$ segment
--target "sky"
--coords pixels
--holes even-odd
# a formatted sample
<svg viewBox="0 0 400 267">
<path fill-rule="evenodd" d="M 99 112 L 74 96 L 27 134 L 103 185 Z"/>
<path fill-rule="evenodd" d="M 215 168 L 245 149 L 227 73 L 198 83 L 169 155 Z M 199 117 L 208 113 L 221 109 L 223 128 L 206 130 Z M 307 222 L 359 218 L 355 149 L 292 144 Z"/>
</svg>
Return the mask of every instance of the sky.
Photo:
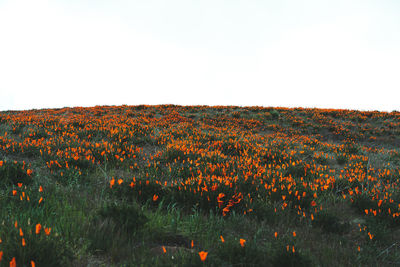
<svg viewBox="0 0 400 267">
<path fill-rule="evenodd" d="M 290 0 L 271 1 L 267 0 L 144 0 L 140 1 L 62 0 L 45 1 L 41 0 L 0 0 L 0 110 L 15 110 L 105 105 L 173 104 L 184 105 L 218 105 L 328 108 L 389 111 L 400 109 L 400 0 L 312 0 L 308 1 Z"/>
</svg>

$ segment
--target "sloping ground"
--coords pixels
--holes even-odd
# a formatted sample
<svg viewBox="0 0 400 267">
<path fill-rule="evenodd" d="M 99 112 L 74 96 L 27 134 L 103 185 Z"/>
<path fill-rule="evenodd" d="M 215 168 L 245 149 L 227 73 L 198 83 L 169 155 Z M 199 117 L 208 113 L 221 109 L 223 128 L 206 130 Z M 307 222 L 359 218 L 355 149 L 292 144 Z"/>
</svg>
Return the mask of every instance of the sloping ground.
<svg viewBox="0 0 400 267">
<path fill-rule="evenodd" d="M 273 266 L 387 266 L 400 263 L 400 169 L 400 112 L 368 112 L 337 110 L 246 107 L 165 106 L 121 106 L 0 112 L 0 264 L 7 265 L 14 260 L 18 265 L 34 263 L 38 266 L 182 265 Z"/>
</svg>

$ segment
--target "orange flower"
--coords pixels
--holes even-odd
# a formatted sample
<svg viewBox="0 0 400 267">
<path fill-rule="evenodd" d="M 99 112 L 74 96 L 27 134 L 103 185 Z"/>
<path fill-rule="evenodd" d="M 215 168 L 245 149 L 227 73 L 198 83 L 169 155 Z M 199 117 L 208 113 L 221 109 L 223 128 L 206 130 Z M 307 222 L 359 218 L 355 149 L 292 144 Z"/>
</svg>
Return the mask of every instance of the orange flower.
<svg viewBox="0 0 400 267">
<path fill-rule="evenodd" d="M 0 167 L 4 166 L 3 165 L 3 161 L 0 161 Z"/>
<path fill-rule="evenodd" d="M 110 188 L 112 188 L 115 183 L 115 179 L 113 178 L 112 178 L 109 183 L 110 183 Z"/>
<path fill-rule="evenodd" d="M 208 253 L 209 252 L 201 251 L 200 250 L 199 254 L 201 261 L 205 261 Z"/>
<path fill-rule="evenodd" d="M 44 228 L 45 233 L 47 236 L 50 235 L 51 230 L 50 226 L 49 228 Z"/>
<path fill-rule="evenodd" d="M 3 251 L 0 251 L 0 262 L 1 262 L 3 254 Z"/>
<path fill-rule="evenodd" d="M 375 235 L 372 235 L 369 231 L 368 233 L 370 240 L 372 240 L 374 236 Z"/>
<path fill-rule="evenodd" d="M 23 184 L 21 183 L 17 183 L 18 187 L 22 187 Z"/>
<path fill-rule="evenodd" d="M 39 192 L 43 192 L 43 189 L 41 185 L 39 188 Z"/>
<path fill-rule="evenodd" d="M 153 197 L 153 201 L 157 201 L 158 197 L 158 195 L 154 194 Z"/>
<path fill-rule="evenodd" d="M 16 267 L 17 265 L 16 264 L 16 260 L 14 256 L 10 262 L 10 265 L 8 266 L 12 267 Z"/>
<path fill-rule="evenodd" d="M 36 226 L 35 233 L 38 234 L 39 234 L 42 227 L 40 223 L 36 224 Z"/>
<path fill-rule="evenodd" d="M 222 243 L 226 242 L 225 241 L 222 235 L 220 237 Z"/>
<path fill-rule="evenodd" d="M 22 238 L 22 246 L 26 246 L 26 243 L 24 238 Z"/>
<path fill-rule="evenodd" d="M 35 262 L 33 261 L 31 261 L 31 267 L 35 267 Z"/>
<path fill-rule="evenodd" d="M 223 204 L 224 201 L 222 200 L 221 199 L 225 197 L 225 194 L 223 193 L 219 193 L 218 198 L 217 196 L 218 207 L 221 208 Z"/>
<path fill-rule="evenodd" d="M 27 169 L 27 175 L 31 176 L 29 175 L 31 175 L 33 171 L 31 169 Z"/>
<path fill-rule="evenodd" d="M 313 200 L 311 203 L 312 208 L 313 207 L 316 206 L 316 202 Z"/>
<path fill-rule="evenodd" d="M 19 235 L 22 236 L 24 235 L 21 227 L 19 230 Z"/>
<path fill-rule="evenodd" d="M 297 232 L 293 231 L 293 237 L 296 237 L 296 233 Z"/>
<path fill-rule="evenodd" d="M 195 247 L 194 246 L 194 241 L 192 239 L 191 244 L 191 248 Z"/>
<path fill-rule="evenodd" d="M 41 197 L 38 202 L 39 204 L 43 201 L 43 197 Z"/>
<path fill-rule="evenodd" d="M 274 234 L 275 238 L 277 238 L 278 234 L 276 231 Z"/>
<path fill-rule="evenodd" d="M 16 190 L 13 190 L 12 193 L 13 196 L 15 196 L 17 192 Z"/>
<path fill-rule="evenodd" d="M 165 246 L 162 246 L 163 252 L 164 253 L 166 253 L 167 252 Z"/>
<path fill-rule="evenodd" d="M 245 239 L 240 239 L 240 244 L 243 248 L 246 241 Z"/>
<path fill-rule="evenodd" d="M 123 183 L 123 179 L 118 179 L 118 185 L 121 185 Z"/>
</svg>

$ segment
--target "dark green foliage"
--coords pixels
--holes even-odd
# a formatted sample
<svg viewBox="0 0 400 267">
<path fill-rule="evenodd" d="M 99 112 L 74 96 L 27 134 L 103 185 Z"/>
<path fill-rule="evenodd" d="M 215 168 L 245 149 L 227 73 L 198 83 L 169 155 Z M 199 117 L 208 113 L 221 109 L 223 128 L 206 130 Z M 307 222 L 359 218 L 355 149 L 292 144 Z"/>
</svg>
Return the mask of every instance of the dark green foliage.
<svg viewBox="0 0 400 267">
<path fill-rule="evenodd" d="M 27 174 L 27 170 L 24 168 L 22 163 L 18 162 L 17 163 L 9 161 L 5 162 L 6 161 L 2 161 L 4 166 L 0 166 L 0 186 L 5 187 L 12 185 L 17 186 L 18 183 L 22 183 L 26 185 L 30 184 L 32 182 L 32 178 Z"/>
<path fill-rule="evenodd" d="M 286 247 L 282 246 L 276 253 L 273 258 L 272 260 L 272 264 L 273 266 L 286 267 L 308 267 L 313 266 L 310 258 L 296 251 L 293 254 L 292 249 L 292 248 L 293 247 L 289 246 L 289 252 Z"/>
<path fill-rule="evenodd" d="M 89 249 L 95 253 L 102 253 L 106 252 L 110 254 L 114 261 L 118 262 L 129 256 L 132 252 L 131 243 L 134 242 L 134 238 L 137 233 L 141 231 L 148 220 L 146 216 L 135 206 L 124 203 L 109 203 L 98 210 L 97 215 L 93 218 L 87 233 L 87 237 L 89 240 Z"/>
<path fill-rule="evenodd" d="M 257 218 L 257 220 L 261 221 L 265 221 L 268 223 L 274 223 L 277 219 L 277 217 L 274 211 L 274 207 L 269 202 L 260 200 L 256 200 L 249 206 L 251 207 L 253 211 L 252 212 L 248 212 L 248 216 L 253 217 L 253 216 Z"/>
<path fill-rule="evenodd" d="M 101 208 L 98 212 L 99 216 L 103 219 L 109 219 L 113 220 L 118 227 L 125 229 L 128 233 L 133 233 L 143 226 L 148 220 L 141 210 L 137 206 L 130 205 L 123 203 L 111 203 Z"/>
<path fill-rule="evenodd" d="M 9 263 L 14 256 L 17 260 L 17 266 L 30 266 L 31 261 L 35 262 L 37 266 L 65 266 L 72 260 L 73 256 L 72 250 L 62 238 L 54 234 L 54 229 L 48 237 L 43 230 L 38 234 L 35 233 L 35 225 L 19 225 L 23 230 L 26 246 L 21 246 L 22 238 L 19 234 L 19 228 L 15 228 L 12 221 L 8 221 L 6 231 L 0 231 L 0 235 L 2 240 L 0 244 L 0 251 L 4 252 L 2 263 Z"/>
<path fill-rule="evenodd" d="M 272 110 L 268 112 L 271 114 L 272 118 L 276 119 L 279 118 L 280 115 L 278 111 L 274 109 L 272 109 Z"/>
<path fill-rule="evenodd" d="M 251 241 L 247 241 L 244 243 L 244 247 L 241 246 L 239 240 L 230 240 L 220 244 L 215 252 L 217 259 L 215 259 L 219 266 L 229 265 L 246 266 L 271 266 L 271 253 L 266 252 L 265 248 Z"/>
<path fill-rule="evenodd" d="M 337 153 L 336 160 L 339 165 L 343 165 L 347 163 L 348 163 L 348 156 L 344 155 L 346 154 L 341 153 L 339 154 L 338 155 Z"/>
<path fill-rule="evenodd" d="M 365 209 L 369 209 L 368 210 L 375 204 L 374 200 L 373 202 L 370 197 L 366 194 L 360 194 L 355 197 L 352 203 L 352 206 L 358 210 L 361 214 L 365 214 Z"/>
<path fill-rule="evenodd" d="M 392 234 L 393 228 L 391 228 L 389 223 L 381 218 L 373 216 L 370 216 L 366 218 L 366 223 L 363 225 L 366 226 L 365 230 L 363 231 L 365 238 L 368 242 L 377 242 L 382 244 L 389 245 L 388 240 L 390 240 L 390 235 Z M 369 232 L 374 234 L 372 241 L 367 234 Z"/>
<path fill-rule="evenodd" d="M 318 213 L 313 221 L 313 226 L 321 228 L 324 232 L 330 233 L 341 234 L 348 232 L 350 228 L 350 224 L 347 222 L 341 222 L 338 216 L 337 216 L 331 212 L 325 210 L 323 211 Z"/>
</svg>

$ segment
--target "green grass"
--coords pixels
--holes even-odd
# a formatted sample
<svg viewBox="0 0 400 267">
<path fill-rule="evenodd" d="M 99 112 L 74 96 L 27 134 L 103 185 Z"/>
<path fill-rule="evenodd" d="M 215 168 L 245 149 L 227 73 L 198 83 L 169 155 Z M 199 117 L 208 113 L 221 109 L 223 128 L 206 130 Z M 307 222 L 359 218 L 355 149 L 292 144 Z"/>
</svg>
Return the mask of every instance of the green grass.
<svg viewBox="0 0 400 267">
<path fill-rule="evenodd" d="M 19 266 L 29 266 L 31 260 L 38 266 L 392 266 L 400 263 L 400 219 L 392 216 L 400 202 L 399 185 L 399 149 L 391 150 L 391 131 L 380 130 L 385 121 L 398 123 L 400 115 L 383 113 L 374 114 L 338 111 L 267 108 L 214 107 L 144 106 L 130 108 L 124 107 L 72 110 L 78 114 L 87 114 L 92 120 L 73 120 L 65 125 L 58 122 L 65 112 L 54 110 L 54 116 L 41 120 L 37 117 L 38 125 L 31 125 L 30 121 L 6 119 L 12 112 L 4 112 L 0 118 L 0 187 L 0 251 L 4 252 L 0 266 L 7 266 L 14 256 Z M 19 144 L 34 140 L 49 140 L 48 151 L 32 143 L 22 150 Z M 309 185 L 333 177 L 325 190 L 311 189 Z M 64 138 L 69 142 L 60 142 L 64 125 L 76 127 L 70 133 L 78 133 Z M 71 148 L 85 150 L 76 161 Z M 368 146 L 369 135 L 381 138 L 372 146 Z M 235 183 L 219 182 L 220 176 L 235 179 Z M 288 177 L 297 184 L 292 187 L 280 177 Z M 204 263 L 199 256 L 199 251 L 209 252 Z M 377 179 L 351 179 L 359 174 Z M 371 127 L 362 135 L 358 135 L 358 128 Z M 385 195 L 373 195 L 374 189 L 382 189 Z M 34 232 L 38 223 L 43 227 L 39 235 Z M 342 122 L 349 123 L 348 128 L 338 130 Z M 44 231 L 45 227 L 52 228 L 48 236 Z M 382 151 L 365 149 L 377 146 Z M 385 197 L 386 201 L 378 204 L 377 200 Z M 232 203 L 227 213 L 223 208 Z M 271 190 L 272 178 L 277 182 Z M 27 244 L 22 247 L 22 237 Z M 243 247 L 239 239 L 245 239 Z M 125 128 L 134 129 L 132 134 Z M 355 190 L 364 190 L 358 195 Z M 199 183 L 199 172 L 203 175 Z M 192 125 L 185 120 L 193 120 Z M 186 186 L 191 190 L 182 190 Z"/>
</svg>

